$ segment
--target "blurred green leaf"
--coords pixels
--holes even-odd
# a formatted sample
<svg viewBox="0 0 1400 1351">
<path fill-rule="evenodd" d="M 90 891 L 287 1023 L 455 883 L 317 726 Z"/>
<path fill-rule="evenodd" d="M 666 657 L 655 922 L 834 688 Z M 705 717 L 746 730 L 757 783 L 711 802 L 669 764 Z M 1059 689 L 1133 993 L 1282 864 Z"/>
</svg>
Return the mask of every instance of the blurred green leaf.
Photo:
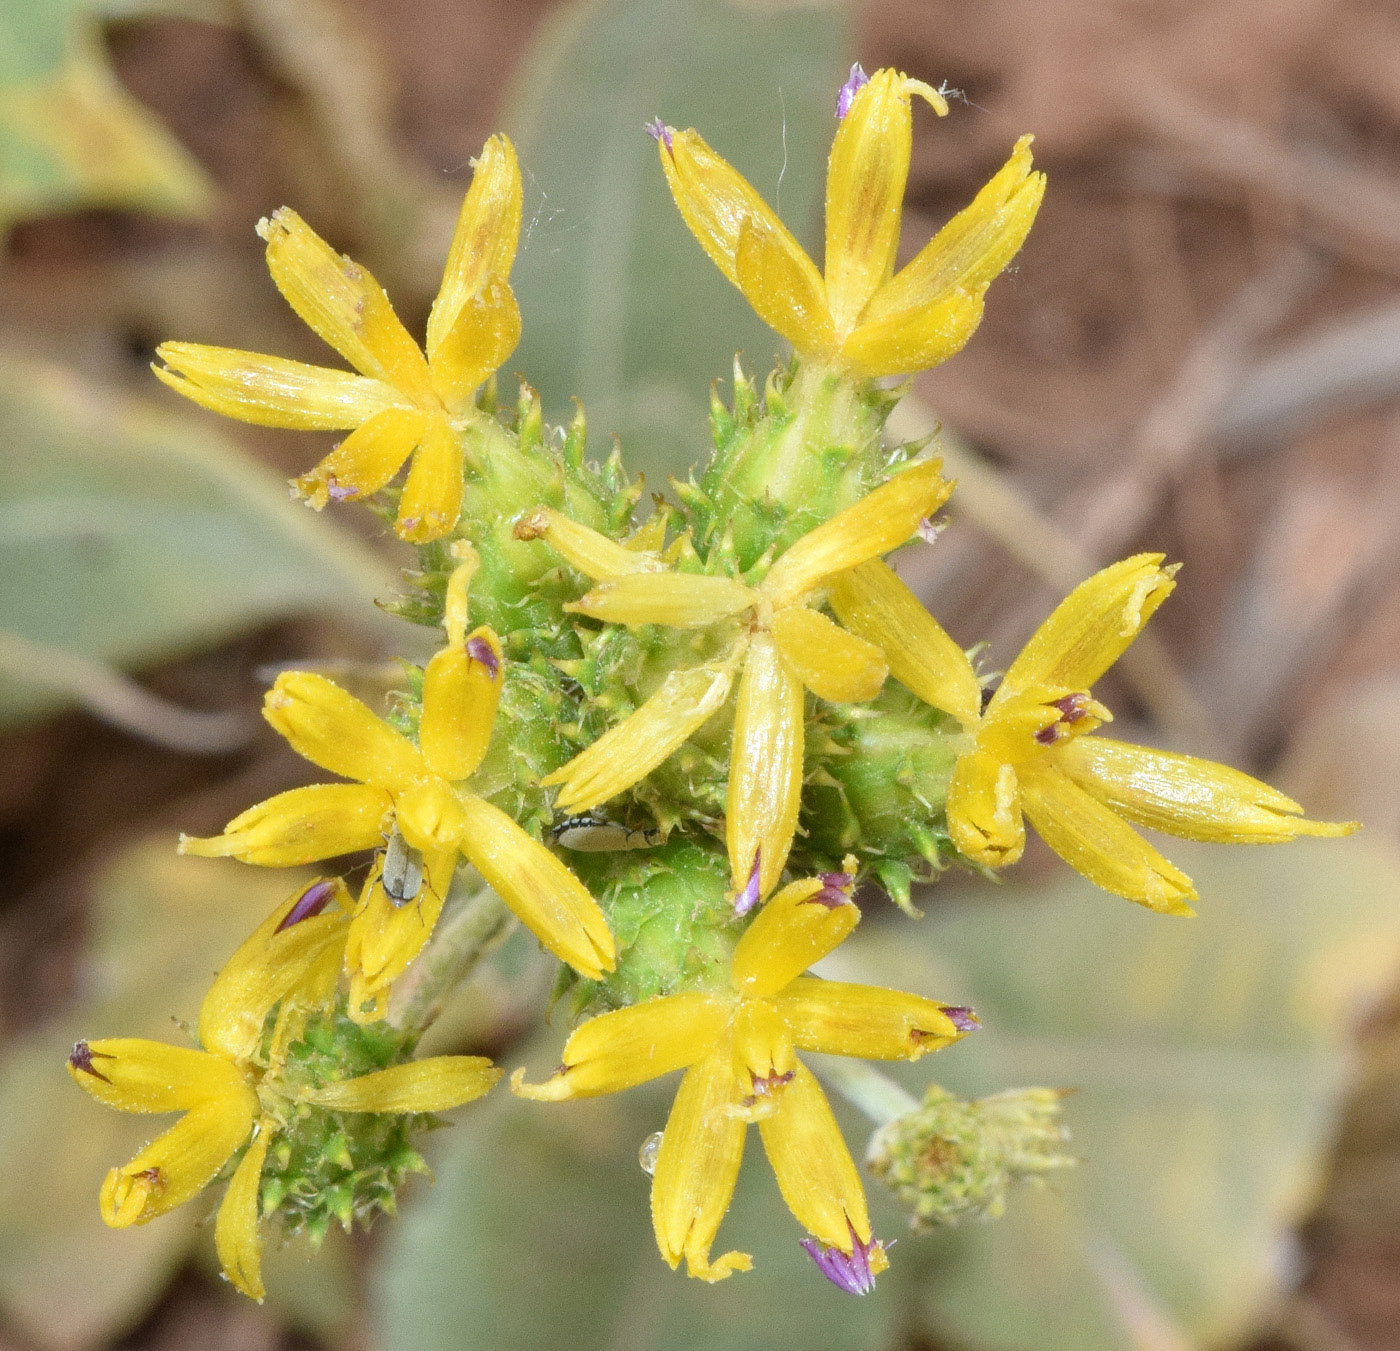
<svg viewBox="0 0 1400 1351">
<path fill-rule="evenodd" d="M 827 1345 L 859 1351 L 887 1346 L 894 1306 L 888 1299 L 855 1300 L 825 1284 L 797 1243 L 802 1232 L 781 1201 L 753 1130 L 737 1195 L 714 1252 L 737 1248 L 752 1253 L 756 1268 L 711 1286 L 668 1270 L 657 1252 L 650 1228 L 647 1179 L 637 1155 L 644 1138 L 663 1125 L 673 1087 L 670 1083 L 611 1098 L 546 1106 L 521 1102 L 500 1091 L 478 1108 L 465 1110 L 432 1159 L 437 1177 L 432 1192 L 412 1200 L 389 1235 L 373 1294 L 378 1345 L 386 1351 L 458 1351 L 469 1328 L 471 1344 L 503 1351 L 566 1345 L 572 1351 L 634 1351 L 663 1346 L 669 1351 L 804 1351 Z"/>
<path fill-rule="evenodd" d="M 1349 1077 L 1348 1032 L 1394 983 L 1400 961 L 1400 857 L 1383 841 L 1360 839 L 1300 842 L 1271 849 L 1215 849 L 1172 842 L 1170 855 L 1196 879 L 1202 898 L 1196 920 L 1166 919 L 1105 896 L 1070 875 L 1040 887 L 939 897 L 924 923 L 922 956 L 902 926 L 873 931 L 839 973 L 920 990 L 976 1007 L 985 1031 L 903 1077 L 912 1086 L 933 1079 L 967 1096 L 1029 1083 L 1078 1088 L 1066 1106 L 1079 1166 L 1043 1190 L 1014 1196 L 1004 1219 L 900 1245 L 897 1262 L 922 1265 L 908 1274 L 932 1334 L 989 1351 L 1096 1351 L 1154 1344 L 1148 1333 L 1177 1328 L 1194 1343 L 1228 1344 L 1257 1318 L 1277 1281 L 1288 1276 L 1289 1232 L 1314 1197 Z"/>
<path fill-rule="evenodd" d="M 527 325 L 514 367 L 529 373 L 553 418 L 570 416 L 569 397 L 582 398 L 595 436 L 622 435 L 631 466 L 656 481 L 685 472 L 706 447 L 709 383 L 729 374 L 736 349 L 762 377 L 782 341 L 757 318 L 692 239 L 671 199 L 644 123 L 656 116 L 677 127 L 694 126 L 774 204 L 804 243 L 818 240 L 824 169 L 834 122 L 834 98 L 850 58 L 846 7 L 833 1 L 781 8 L 719 0 L 589 0 L 564 7 L 547 21 L 514 85 L 504 122 L 517 137 L 533 207 L 514 277 Z"/>
<path fill-rule="evenodd" d="M 221 436 L 212 423 L 166 412 L 149 403 L 91 387 L 55 369 L 0 358 L 0 630 L 127 668 L 200 649 L 276 615 L 308 611 L 336 614 L 360 625 L 391 624 L 370 602 L 393 586 L 393 571 L 336 523 L 289 501 L 285 485 Z M 0 723 L 44 711 L 55 702 L 53 692 L 0 677 Z"/>
<path fill-rule="evenodd" d="M 12 1043 L 0 1065 L 0 1307 L 36 1344 L 59 1351 L 76 1351 L 99 1344 L 140 1318 L 185 1254 L 208 1207 L 201 1200 L 153 1223 L 120 1232 L 105 1228 L 98 1213 L 97 1192 L 108 1169 L 132 1156 L 145 1142 L 171 1124 L 172 1118 L 121 1115 L 91 1100 L 73 1084 L 63 1066 L 74 1040 L 115 1035 L 147 1036 L 179 1043 L 188 1041 L 173 1017 L 192 1024 L 211 976 L 254 926 L 297 885 L 300 874 L 270 873 L 226 861 L 177 858 L 169 837 L 140 842 L 100 869 L 91 884 L 90 938 L 79 970 L 78 998 L 71 1012 Z"/>
<path fill-rule="evenodd" d="M 107 13 L 128 14 L 145 9 L 188 11 L 203 18 L 210 4 L 142 5 L 82 0 L 7 0 L 0 8 L 0 238 L 11 224 L 25 217 L 93 207 L 139 210 L 182 217 L 201 216 L 211 208 L 214 189 L 203 170 L 153 115 L 122 87 L 111 70 L 95 18 Z"/>
</svg>

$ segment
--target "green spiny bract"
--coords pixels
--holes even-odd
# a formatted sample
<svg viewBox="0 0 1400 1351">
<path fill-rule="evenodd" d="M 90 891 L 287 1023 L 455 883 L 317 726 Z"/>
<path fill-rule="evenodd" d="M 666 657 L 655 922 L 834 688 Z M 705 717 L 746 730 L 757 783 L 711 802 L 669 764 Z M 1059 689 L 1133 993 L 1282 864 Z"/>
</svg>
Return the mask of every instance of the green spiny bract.
<svg viewBox="0 0 1400 1351">
<path fill-rule="evenodd" d="M 353 1224 L 368 1225 L 379 1212 L 394 1213 L 398 1188 L 409 1175 L 429 1171 L 411 1142 L 413 1134 L 438 1124 L 433 1116 L 364 1112 L 340 1112 L 293 1102 L 296 1090 L 380 1070 L 409 1059 L 416 1039 L 384 1022 L 361 1026 L 339 1012 L 317 1018 L 289 1048 L 276 1087 L 286 1096 L 284 1121 L 268 1152 L 261 1179 L 261 1207 L 264 1215 L 276 1215 L 287 1233 L 304 1231 L 318 1244 L 333 1221 L 348 1230 Z"/>
<path fill-rule="evenodd" d="M 866 1164 L 889 1187 L 904 1208 L 916 1233 L 935 1226 L 952 1226 L 968 1219 L 998 1218 L 1003 1212 L 1008 1191 L 1014 1183 L 1040 1180 L 1048 1172 L 1074 1165 L 1075 1160 L 1061 1150 L 1068 1137 L 1060 1117 L 1064 1091 L 1042 1088 L 1008 1090 L 978 1100 L 962 1101 L 936 1084 L 930 1086 L 920 1107 L 882 1126 L 871 1138 Z"/>
<path fill-rule="evenodd" d="M 546 428 L 534 392 L 525 387 L 510 417 L 483 416 L 462 433 L 467 488 L 456 538 L 470 541 L 481 561 L 470 590 L 471 623 L 489 623 L 499 634 L 507 661 L 497 735 L 472 786 L 543 839 L 561 822 L 539 782 L 639 707 L 671 672 L 704 664 L 729 648 L 742 619 L 699 630 L 605 624 L 564 608 L 592 586 L 543 540 L 516 536 L 521 519 L 547 505 L 621 543 L 631 538 L 642 485 L 625 476 L 616 450 L 602 466 L 589 460 L 582 410 L 567 430 Z M 673 487 L 677 504 L 657 503 L 671 540 L 667 558 L 677 571 L 732 576 L 757 585 L 775 557 L 801 536 L 864 496 L 909 462 L 918 447 L 885 448 L 881 432 L 895 395 L 821 368 L 791 364 L 772 373 L 761 396 L 736 363 L 732 405 L 712 399 L 713 456 L 701 473 Z M 645 780 L 605 804 L 601 814 L 627 831 L 668 842 L 664 848 L 586 856 L 560 851 L 599 898 L 618 940 L 620 970 L 602 983 L 581 982 L 575 999 L 598 1010 L 707 981 L 738 935 L 725 897 L 729 884 L 723 834 L 733 698 Z M 842 856 L 853 851 L 903 907 L 913 880 L 934 874 L 950 857 L 943 806 L 962 735 L 951 721 L 892 682 L 868 705 L 830 705 L 808 696 L 804 812 L 789 868 L 796 875 L 839 870 Z M 410 594 L 387 607 L 419 622 L 439 624 L 447 580 L 457 563 L 449 538 L 420 548 Z M 411 734 L 416 721 L 417 680 L 411 680 L 399 722 Z M 487 389 L 481 412 L 494 410 L 494 390 Z"/>
</svg>

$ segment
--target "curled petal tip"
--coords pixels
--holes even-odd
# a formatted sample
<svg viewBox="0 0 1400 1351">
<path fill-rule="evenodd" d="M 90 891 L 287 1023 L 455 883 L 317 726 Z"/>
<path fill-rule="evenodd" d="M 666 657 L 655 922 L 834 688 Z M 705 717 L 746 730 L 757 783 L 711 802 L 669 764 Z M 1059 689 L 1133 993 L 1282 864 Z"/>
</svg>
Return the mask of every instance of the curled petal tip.
<svg viewBox="0 0 1400 1351">
<path fill-rule="evenodd" d="M 870 80 L 859 63 L 854 63 L 848 77 L 838 92 L 835 109 L 835 114 L 838 120 L 844 119 L 850 110 L 856 95 Z"/>
<path fill-rule="evenodd" d="M 335 880 L 323 879 L 312 884 L 306 888 L 274 931 L 281 932 L 303 921 L 320 915 L 336 894 L 337 884 Z"/>
<path fill-rule="evenodd" d="M 852 1249 L 849 1254 L 836 1247 L 829 1247 L 814 1239 L 802 1239 L 801 1243 L 823 1276 L 840 1290 L 855 1295 L 866 1295 L 875 1289 L 875 1275 L 888 1267 L 884 1244 L 872 1238 L 869 1242 L 862 1242 L 852 1229 Z"/>
<path fill-rule="evenodd" d="M 755 853 L 753 866 L 744 887 L 734 898 L 734 917 L 741 917 L 749 913 L 760 900 L 761 849 L 757 849 Z"/>
<path fill-rule="evenodd" d="M 980 1029 L 981 1023 L 969 1007 L 961 1006 L 942 1006 L 942 1011 L 949 1019 L 957 1030 L 961 1032 L 970 1032 Z"/>
<path fill-rule="evenodd" d="M 656 117 L 644 125 L 644 129 L 654 140 L 663 143 L 668 152 L 672 150 L 672 140 L 674 129 L 665 124 L 660 118 Z"/>
</svg>

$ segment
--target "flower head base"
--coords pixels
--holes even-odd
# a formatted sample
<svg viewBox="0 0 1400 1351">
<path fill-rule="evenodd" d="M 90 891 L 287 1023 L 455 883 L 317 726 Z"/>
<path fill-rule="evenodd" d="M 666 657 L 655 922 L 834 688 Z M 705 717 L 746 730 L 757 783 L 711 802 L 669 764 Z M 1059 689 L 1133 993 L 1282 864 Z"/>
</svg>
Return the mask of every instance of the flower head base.
<svg viewBox="0 0 1400 1351">
<path fill-rule="evenodd" d="M 738 674 L 726 812 L 726 837 L 739 915 L 772 890 L 781 876 L 796 829 L 802 780 L 806 689 L 832 702 L 864 702 L 878 694 L 888 670 L 878 648 L 834 623 L 816 608 L 833 576 L 903 544 L 952 491 L 935 460 L 908 467 L 871 493 L 795 542 L 773 562 L 757 585 L 737 577 L 684 572 L 653 554 L 628 550 L 554 512 L 542 511 L 523 525 L 527 538 L 546 538 L 563 557 L 598 584 L 568 609 L 611 623 L 729 631 L 720 655 L 703 665 L 671 674 L 634 713 L 542 782 L 561 786 L 557 804 L 568 811 L 590 810 L 631 787 L 662 763 L 723 706 Z"/>
<path fill-rule="evenodd" d="M 809 1237 L 799 1242 L 812 1258 L 819 1271 L 837 1288 L 854 1295 L 866 1295 L 875 1289 L 875 1277 L 888 1268 L 889 1261 L 885 1244 L 875 1240 L 864 1241 L 852 1230 L 850 1251 L 837 1247 L 828 1247 Z"/>
<path fill-rule="evenodd" d="M 883 1268 L 883 1250 L 873 1240 L 861 1182 L 820 1085 L 795 1054 L 799 1050 L 891 1060 L 914 1060 L 965 1035 L 941 1005 L 927 999 L 881 988 L 821 980 L 801 974 L 845 940 L 860 918 L 847 893 L 820 877 L 786 885 L 754 918 L 735 949 L 727 987 L 662 996 L 594 1018 L 572 1033 L 554 1077 L 532 1086 L 516 1071 L 511 1090 L 522 1096 L 552 1101 L 615 1092 L 676 1070 L 686 1070 L 657 1152 L 652 1191 L 653 1222 L 660 1253 L 674 1269 L 684 1257 L 689 1275 L 712 1282 L 752 1266 L 749 1255 L 733 1251 L 713 1260 L 709 1254 L 737 1181 L 747 1123 L 756 1122 L 785 1201 L 824 1252 L 837 1252 L 868 1277 Z"/>
<path fill-rule="evenodd" d="M 520 314 L 508 281 L 520 230 L 522 193 L 519 169 L 509 140 L 496 135 L 486 142 L 461 210 L 439 292 L 428 321 L 426 355 L 403 328 L 380 285 L 366 270 L 333 250 L 294 212 L 284 207 L 259 224 L 272 277 L 297 314 L 356 370 L 356 374 L 253 353 L 186 343 L 162 343 L 155 374 L 170 387 L 213 411 L 262 425 L 352 432 L 334 451 L 293 486 L 312 506 L 372 495 L 387 486 L 411 455 L 412 465 L 401 494 L 396 529 L 404 539 L 421 543 L 449 533 L 459 518 L 463 486 L 463 453 L 455 429 L 475 417 L 474 392 L 509 356 L 520 339 Z"/>
<path fill-rule="evenodd" d="M 274 1140 L 294 1138 L 326 1113 L 437 1113 L 482 1095 L 501 1073 L 482 1057 L 450 1056 L 399 1064 L 344 1079 L 344 1063 L 321 1064 L 315 1074 L 298 1073 L 311 1020 L 325 1021 L 330 1013 L 348 925 L 348 899 L 340 882 L 318 881 L 290 896 L 235 953 L 213 984 L 200 1010 L 200 1050 L 129 1037 L 77 1043 L 68 1061 L 69 1074 L 93 1097 L 124 1112 L 183 1113 L 179 1121 L 125 1165 L 111 1170 L 100 1190 L 101 1213 L 110 1226 L 121 1228 L 150 1221 L 193 1198 L 219 1174 L 241 1148 L 245 1148 L 219 1209 L 215 1232 L 217 1250 L 227 1279 L 251 1298 L 262 1299 L 259 1219 L 271 1205 L 262 1185 Z M 390 1203 L 394 1187 L 415 1154 L 356 1159 L 354 1126 L 336 1131 L 345 1164 L 340 1192 L 345 1198 L 344 1223 L 371 1207 Z"/>
<path fill-rule="evenodd" d="M 980 682 L 968 658 L 888 567 L 876 560 L 846 573 L 831 590 L 832 606 L 848 628 L 882 647 L 894 675 L 922 700 L 960 720 L 972 743 L 958 759 L 948 794 L 947 817 L 953 843 L 967 858 L 993 868 L 1016 862 L 1024 848 L 1026 817 L 1049 846 L 1080 873 L 1104 889 L 1164 913 L 1191 914 L 1192 882 L 1131 828 L 1136 825 L 1195 840 L 1268 844 L 1307 835 L 1349 835 L 1357 824 L 1314 822 L 1301 817 L 1302 806 L 1261 782 L 1226 766 L 1092 735 L 1113 716 L 1088 690 L 1121 655 L 1174 586 L 1175 567 L 1163 567 L 1161 554 L 1142 554 L 1112 565 L 1080 584 L 1042 625 L 1010 668 L 983 711 Z"/>
<path fill-rule="evenodd" d="M 857 65 L 837 98 L 838 129 L 829 160 L 826 201 L 826 246 L 824 275 L 755 190 L 694 131 L 662 127 L 656 134 L 663 168 L 682 217 L 707 253 L 765 321 L 790 341 L 801 356 L 867 377 L 906 374 L 935 366 L 962 349 L 980 322 L 985 290 L 1017 253 L 1036 215 L 1044 189 L 1044 175 L 1031 172 L 1030 136 L 1021 138 L 1008 161 L 964 212 L 955 218 L 903 269 L 895 273 L 902 204 L 912 145 L 911 97 L 922 97 L 941 117 L 949 111 L 945 99 L 928 85 L 886 68 L 867 78 Z"/>
<path fill-rule="evenodd" d="M 358 781 L 293 789 L 257 805 L 232 820 L 221 835 L 207 839 L 182 838 L 181 851 L 274 866 L 309 862 L 376 847 L 396 834 L 422 857 L 422 883 L 410 897 L 385 888 L 384 855 L 379 856 L 354 915 L 345 952 L 352 1018 L 382 1018 L 387 992 L 428 940 L 446 898 L 459 857 L 465 857 L 548 950 L 592 979 L 613 968 L 616 954 L 606 921 L 593 898 L 563 863 L 499 809 L 466 786 L 487 753 L 505 672 L 503 654 L 495 633 L 486 626 L 467 633 L 467 591 L 476 559 L 463 545 L 463 559 L 449 582 L 445 621 L 448 643 L 425 667 L 417 746 L 337 685 L 319 675 L 295 671 L 280 675 L 265 700 L 264 715 L 301 755 L 321 767 Z"/>
</svg>

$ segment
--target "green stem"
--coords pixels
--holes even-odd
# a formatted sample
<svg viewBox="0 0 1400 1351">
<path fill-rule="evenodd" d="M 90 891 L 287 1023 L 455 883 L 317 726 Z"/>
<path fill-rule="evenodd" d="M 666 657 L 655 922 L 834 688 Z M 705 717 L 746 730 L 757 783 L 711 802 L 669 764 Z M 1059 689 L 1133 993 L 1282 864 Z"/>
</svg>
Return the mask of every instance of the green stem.
<svg viewBox="0 0 1400 1351">
<path fill-rule="evenodd" d="M 817 1069 L 818 1076 L 875 1124 L 880 1127 L 919 1108 L 919 1101 L 899 1084 L 866 1062 L 842 1057 L 829 1059 Z"/>
<path fill-rule="evenodd" d="M 460 869 L 429 943 L 394 987 L 390 1002 L 389 1021 L 399 1029 L 421 1033 L 438 1017 L 450 996 L 478 963 L 507 937 L 515 923 L 513 915 L 472 870 Z"/>
</svg>

